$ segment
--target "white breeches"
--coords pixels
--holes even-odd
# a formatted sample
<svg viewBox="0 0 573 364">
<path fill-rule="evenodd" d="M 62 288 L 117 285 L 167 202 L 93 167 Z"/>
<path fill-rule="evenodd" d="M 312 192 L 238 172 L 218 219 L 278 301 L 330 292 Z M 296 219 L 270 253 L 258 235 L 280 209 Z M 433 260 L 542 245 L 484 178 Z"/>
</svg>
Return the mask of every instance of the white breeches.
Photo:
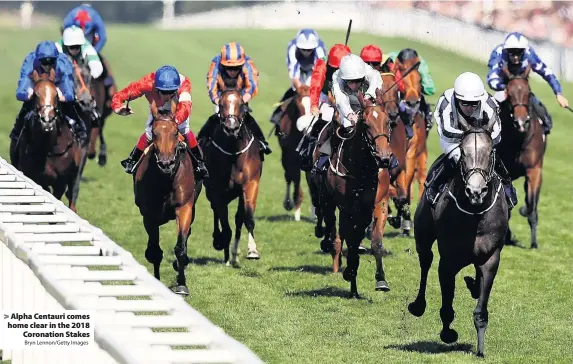
<svg viewBox="0 0 573 364">
<path fill-rule="evenodd" d="M 452 159 L 457 163 L 461 155 L 460 149 L 459 148 L 459 144 L 461 143 L 452 143 L 444 139 L 440 139 L 440 146 L 442 150 L 442 152 L 448 156 L 448 158 Z"/>
<path fill-rule="evenodd" d="M 501 90 L 503 91 L 496 91 L 493 96 L 494 99 L 500 103 L 504 101 L 506 98 L 505 94 L 505 90 Z"/>
<path fill-rule="evenodd" d="M 329 122 L 333 120 L 332 119 L 334 114 L 334 109 L 330 104 L 330 100 L 329 100 L 327 95 L 321 92 L 319 100 L 320 107 L 320 111 L 322 115 L 322 120 Z"/>
<path fill-rule="evenodd" d="M 151 114 L 152 113 L 150 113 L 147 120 L 145 130 L 148 140 L 152 140 L 152 126 L 153 118 Z M 186 135 L 190 130 L 189 123 L 189 118 L 187 118 L 184 122 L 178 125 L 178 129 L 179 131 L 182 135 Z"/>
</svg>

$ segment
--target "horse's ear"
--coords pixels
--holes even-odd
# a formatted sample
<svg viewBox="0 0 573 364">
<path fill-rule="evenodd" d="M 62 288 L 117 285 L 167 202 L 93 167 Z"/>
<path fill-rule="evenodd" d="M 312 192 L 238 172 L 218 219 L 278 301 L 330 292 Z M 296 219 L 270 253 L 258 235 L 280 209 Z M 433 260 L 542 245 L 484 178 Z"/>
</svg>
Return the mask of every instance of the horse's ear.
<svg viewBox="0 0 573 364">
<path fill-rule="evenodd" d="M 50 71 L 49 78 L 50 81 L 53 82 L 55 81 L 56 77 L 56 73 L 53 67 Z"/>
<path fill-rule="evenodd" d="M 467 132 L 467 131 L 471 130 L 471 126 L 469 124 L 462 116 L 458 117 L 458 121 L 460 128 L 463 132 Z"/>
<path fill-rule="evenodd" d="M 383 98 L 382 90 L 381 88 L 377 88 L 375 92 L 376 98 L 376 102 L 379 104 L 383 104 L 382 96 Z"/>
<path fill-rule="evenodd" d="M 157 118 L 158 110 L 155 100 L 153 100 L 150 106 L 150 110 L 153 117 L 155 119 Z"/>
<path fill-rule="evenodd" d="M 40 77 L 37 71 L 38 70 L 34 70 L 30 76 L 30 77 L 34 83 L 37 83 L 40 79 Z"/>
<path fill-rule="evenodd" d="M 527 78 L 531 70 L 531 64 L 528 64 L 522 76 L 523 78 Z"/>
<path fill-rule="evenodd" d="M 177 103 L 175 99 L 173 97 L 171 100 L 170 106 L 171 114 L 174 115 L 175 115 L 177 107 Z"/>
<path fill-rule="evenodd" d="M 511 79 L 512 77 L 512 76 L 509 71 L 507 65 L 505 65 L 502 67 L 502 71 L 506 78 Z"/>
</svg>

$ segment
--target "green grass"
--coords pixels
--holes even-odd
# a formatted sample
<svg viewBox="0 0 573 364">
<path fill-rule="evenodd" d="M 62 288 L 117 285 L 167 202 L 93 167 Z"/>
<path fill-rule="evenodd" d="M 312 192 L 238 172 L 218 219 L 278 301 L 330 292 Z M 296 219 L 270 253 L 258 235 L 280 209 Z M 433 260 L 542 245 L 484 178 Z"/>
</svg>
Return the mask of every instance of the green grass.
<svg viewBox="0 0 573 364">
<path fill-rule="evenodd" d="M 473 362 L 476 340 L 472 314 L 475 304 L 461 277 L 474 272 L 468 267 L 458 275 L 454 307 L 457 314 L 453 326 L 460 334 L 458 346 L 441 345 L 438 334 L 441 328 L 439 316 L 440 298 L 436 258 L 430 274 L 427 312 L 421 319 L 411 316 L 405 308 L 417 292 L 419 272 L 414 240 L 394 237 L 395 231 L 388 226 L 385 244 L 394 253 L 384 261 L 391 292 L 387 293 L 374 292 L 374 258 L 362 256 L 359 274 L 359 290 L 366 299 L 358 301 L 342 298 L 350 287 L 339 274 L 330 274 L 331 257 L 319 253 L 319 241 L 314 237 L 312 223 L 295 221 L 283 209 L 284 184 L 278 144 L 274 136 L 270 142 L 275 152 L 265 160 L 256 213 L 256 239 L 262 259 L 254 262 L 241 258 L 241 270 L 221 265 L 222 253 L 214 250 L 211 243 L 212 216 L 204 191 L 198 202 L 197 216 L 189 242 L 189 254 L 196 260 L 186 270 L 191 294 L 187 301 L 232 336 L 244 343 L 267 363 L 320 363 L 335 362 L 356 363 Z M 539 250 L 505 247 L 489 305 L 490 319 L 486 339 L 486 362 L 573 362 L 571 314 L 572 260 L 571 203 L 572 151 L 570 131 L 571 114 L 559 109 L 548 86 L 535 80 L 533 90 L 547 105 L 554 118 L 555 126 L 549 140 L 540 205 Z M 225 42 L 235 40 L 241 42 L 260 70 L 260 93 L 250 105 L 266 134 L 270 130 L 269 115 L 289 84 L 285 62 L 285 47 L 296 31 L 249 30 L 189 31 L 164 32 L 136 27 L 111 27 L 104 55 L 110 60 L 119 88 L 168 62 L 192 79 L 194 104 L 191 125 L 196 134 L 213 109 L 206 92 L 205 77 L 211 59 Z M 152 272 L 144 257 L 147 238 L 138 210 L 134 204 L 131 177 L 123 172 L 118 162 L 127 156 L 143 130 L 147 112 L 147 102 L 143 99 L 131 103 L 136 113 L 128 118 L 114 116 L 107 120 L 106 135 L 109 146 L 109 163 L 104 169 L 91 162 L 87 166 L 78 204 L 79 213 L 125 248 Z M 24 32 L 20 30 L 0 30 L 0 77 L 1 131 L 6 137 L 0 140 L 0 154 L 8 160 L 9 133 L 21 104 L 14 97 L 21 62 L 42 38 L 57 39 L 55 28 Z M 428 62 L 439 92 L 428 99 L 433 103 L 461 72 L 471 70 L 485 77 L 486 67 L 469 59 L 403 39 L 388 39 L 353 33 L 350 45 L 356 53 L 366 44 L 376 42 L 387 52 L 408 46 L 416 48 Z M 176 278 L 172 267 L 175 226 L 173 222 L 161 228 L 161 240 L 166 259 L 162 266 L 162 281 L 170 286 Z M 525 219 L 515 213 L 511 226 L 523 246 L 529 247 L 529 228 Z M 430 163 L 439 153 L 435 126 L 429 138 Z M 344 32 L 320 32 L 329 46 L 344 39 Z M 309 215 L 308 192 L 306 186 L 302 214 Z M 573 102 L 573 86 L 565 84 L 565 95 Z M 523 179 L 516 182 L 521 203 L 523 199 Z M 240 247 L 246 252 L 245 233 Z M 232 222 L 236 203 L 230 209 Z"/>
</svg>

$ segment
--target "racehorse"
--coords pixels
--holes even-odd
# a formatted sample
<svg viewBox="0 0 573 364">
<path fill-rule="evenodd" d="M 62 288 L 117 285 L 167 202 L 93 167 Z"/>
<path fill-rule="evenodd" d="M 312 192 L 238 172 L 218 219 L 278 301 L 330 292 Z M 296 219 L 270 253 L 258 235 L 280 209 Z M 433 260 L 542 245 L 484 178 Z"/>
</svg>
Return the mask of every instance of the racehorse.
<svg viewBox="0 0 573 364">
<path fill-rule="evenodd" d="M 333 257 L 333 271 L 338 272 L 341 261 L 342 242 L 346 241 L 348 247 L 347 264 L 342 277 L 351 284 L 350 297 L 359 297 L 356 281 L 359 264 L 359 246 L 365 235 L 365 230 L 371 221 L 375 208 L 380 209 L 374 224 L 374 235 L 372 241 L 372 252 L 376 261 L 376 290 L 386 291 L 389 289 L 385 277 L 382 260 L 383 250 L 382 239 L 386 218 L 386 208 L 389 197 L 389 174 L 387 170 L 390 164 L 391 156 L 389 121 L 388 115 L 382 107 L 364 99 L 363 93 L 359 92 L 358 99 L 361 106 L 361 115 L 354 131 L 348 138 L 340 136 L 338 128 L 335 132 L 340 141 L 332 148 L 333 152 L 329 160 L 329 168 L 324 177 L 318 177 L 321 181 L 320 209 L 325 218 L 327 239 L 334 239 L 334 249 L 331 253 Z M 339 210 L 339 234 L 337 234 L 335 224 L 336 220 L 335 212 L 337 206 Z M 380 89 L 376 89 L 376 97 L 380 100 Z M 378 172 L 383 168 L 383 173 Z"/>
<path fill-rule="evenodd" d="M 34 97 L 35 115 L 32 123 L 24 127 L 15 150 L 10 150 L 11 162 L 26 175 L 59 199 L 65 194 L 69 202 L 69 208 L 76 213 L 76 204 L 79 192 L 81 173 L 81 147 L 79 143 L 74 137 L 71 129 L 61 112 L 57 89 L 54 83 L 56 75 L 53 69 L 48 74 L 39 75 L 35 69 L 30 77 L 34 83 Z"/>
<path fill-rule="evenodd" d="M 414 219 L 414 232 L 421 271 L 419 291 L 415 301 L 408 305 L 409 312 L 418 317 L 422 316 L 426 307 L 425 295 L 428 273 L 433 260 L 432 245 L 437 238 L 440 257 L 438 272 L 442 296 L 442 306 L 440 310 L 440 316 L 443 326 L 440 336 L 443 342 L 450 343 L 457 341 L 458 335 L 450 326 L 454 318 L 453 302 L 455 290 L 455 278 L 458 272 L 469 264 L 473 264 L 476 271 L 476 278 L 464 277 L 473 298 L 478 300 L 474 313 L 474 323 L 477 331 L 478 343 L 477 356 L 484 356 L 484 337 L 488 322 L 488 300 L 498 268 L 508 226 L 508 207 L 500 178 L 493 170 L 495 156 L 491 134 L 496 117 L 490 120 L 484 128 L 470 126 L 465 120 L 460 119 L 460 128 L 465 132 L 460 145 L 461 156 L 457 164 L 457 172 L 436 201 L 435 207 L 432 207 L 427 198 L 422 198 L 417 207 Z"/>
<path fill-rule="evenodd" d="M 210 202 L 214 218 L 213 247 L 217 250 L 224 250 L 224 262 L 228 265 L 238 265 L 238 249 L 243 223 L 248 231 L 248 246 L 247 259 L 260 259 L 254 236 L 255 222 L 254 216 L 255 212 L 260 180 L 262 174 L 263 160 L 259 144 L 244 122 L 247 105 L 243 101 L 241 95 L 238 91 L 229 89 L 223 92 L 219 102 L 219 114 L 220 124 L 216 126 L 210 140 L 201 139 L 200 143 L 204 146 L 205 162 L 210 175 L 205 181 L 207 197 Z M 228 203 L 239 197 L 238 207 L 235 216 L 235 240 L 232 249 L 232 257 L 229 261 L 229 249 L 232 233 L 228 219 Z"/>
<path fill-rule="evenodd" d="M 399 90 L 396 84 L 396 74 L 384 63 L 381 74 L 383 81 L 382 98 L 379 102 L 384 107 L 390 118 L 390 126 L 392 133 L 390 144 L 394 155 L 397 159 L 399 166 L 391 170 L 391 184 L 390 193 L 393 201 L 397 208 L 397 217 L 388 216 L 388 222 L 395 228 L 399 228 L 403 219 L 405 226 L 411 226 L 411 221 L 410 202 L 408 198 L 408 187 L 406 179 L 406 154 L 408 145 L 408 141 L 404 124 L 400 117 L 399 107 L 400 99 L 400 95 Z M 390 205 L 388 205 L 388 214 L 390 214 Z M 402 233 L 408 234 L 407 230 Z M 397 81 L 402 84 L 401 80 Z"/>
<path fill-rule="evenodd" d="M 528 66 L 523 74 L 515 76 L 510 74 L 506 67 L 503 71 L 509 81 L 506 88 L 507 92 L 507 98 L 501 105 L 500 117 L 502 122 L 501 141 L 497 147 L 498 153 L 509 172 L 512 180 L 525 176 L 524 190 L 526 195 L 525 204 L 519 210 L 520 214 L 528 219 L 531 231 L 531 248 L 538 248 L 537 233 L 538 214 L 537 210 L 542 182 L 542 169 L 544 156 L 547 146 L 547 142 L 544 136 L 541 121 L 541 115 L 537 115 L 529 103 L 530 87 L 527 78 L 532 67 Z M 511 232 L 509 229 L 506 243 L 515 244 L 511 239 Z"/>
<path fill-rule="evenodd" d="M 163 258 L 163 252 L 160 246 L 159 227 L 174 219 L 177 223 L 177 241 L 174 250 L 176 260 L 173 261 L 173 267 L 178 274 L 174 292 L 181 295 L 188 295 L 189 291 L 186 284 L 185 269 L 191 260 L 187 254 L 187 241 L 191 233 L 191 226 L 195 218 L 195 204 L 201 192 L 202 183 L 195 180 L 192 158 L 182 137 L 179 133 L 174 114 L 176 109 L 176 102 L 172 99 L 170 115 L 161 115 L 154 100 L 150 108 L 153 119 L 152 130 L 152 142 L 138 163 L 137 169 L 133 176 L 135 203 L 138 207 L 143 218 L 143 223 L 148 236 L 148 242 L 145 254 L 147 261 L 153 264 L 155 277 L 160 281 L 160 265 Z"/>
<path fill-rule="evenodd" d="M 100 55 L 100 58 L 104 67 L 104 71 L 101 76 L 96 79 L 92 80 L 91 93 L 96 102 L 97 111 L 99 116 L 98 124 L 92 126 L 92 130 L 90 136 L 90 142 L 88 152 L 88 159 L 92 159 L 95 158 L 96 152 L 96 145 L 99 138 L 99 145 L 98 164 L 103 167 L 107 162 L 107 145 L 104 138 L 103 131 L 105 124 L 105 120 L 112 114 L 111 103 L 111 99 L 116 88 L 114 84 L 106 88 L 106 79 L 111 79 L 113 84 L 113 76 L 109 66 L 109 62 Z"/>
<path fill-rule="evenodd" d="M 301 162 L 299 154 L 296 150 L 303 135 L 296 125 L 299 117 L 305 115 L 305 108 L 302 102 L 303 97 L 309 97 L 309 86 L 302 85 L 296 89 L 296 94 L 291 98 L 284 101 L 287 105 L 279 123 L 279 129 L 277 135 L 282 154 L 281 155 L 281 161 L 284 171 L 284 175 L 286 182 L 286 191 L 283 203 L 284 208 L 289 212 L 295 206 L 295 221 L 300 221 L 301 207 L 303 196 L 303 191 L 301 187 Z M 294 182 L 294 190 L 291 200 L 290 187 Z"/>
<path fill-rule="evenodd" d="M 417 69 L 414 69 L 403 78 L 405 88 L 405 92 L 401 95 L 403 101 L 402 105 L 404 109 L 401 115 L 402 120 L 405 124 L 407 129 L 411 130 L 406 155 L 406 184 L 408 187 L 408 202 L 412 204 L 413 186 L 413 181 L 416 173 L 419 184 L 419 199 L 423 194 L 425 181 L 427 176 L 426 167 L 428 153 L 426 143 L 427 134 L 426 129 L 425 117 L 423 113 L 420 109 L 421 96 L 422 92 L 421 77 Z M 402 74 L 404 74 L 418 63 L 420 59 L 416 51 L 412 49 L 406 48 L 399 53 L 395 60 L 395 64 Z M 411 222 L 407 220 L 402 220 L 402 227 L 404 235 L 409 235 L 411 228 Z"/>
</svg>

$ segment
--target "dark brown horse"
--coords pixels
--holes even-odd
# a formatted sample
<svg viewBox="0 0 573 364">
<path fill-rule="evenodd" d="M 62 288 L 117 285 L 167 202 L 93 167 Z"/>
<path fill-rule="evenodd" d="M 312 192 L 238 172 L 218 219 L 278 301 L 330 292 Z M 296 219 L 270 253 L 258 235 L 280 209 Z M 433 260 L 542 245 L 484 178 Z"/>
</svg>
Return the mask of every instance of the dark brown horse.
<svg viewBox="0 0 573 364">
<path fill-rule="evenodd" d="M 541 115 L 536 114 L 530 103 L 530 87 L 527 78 L 532 67 L 528 66 L 522 75 L 513 76 L 505 67 L 504 72 L 509 81 L 507 85 L 507 99 L 502 102 L 500 116 L 502 122 L 501 135 L 501 140 L 497 148 L 498 154 L 507 168 L 512 180 L 525 176 L 524 188 L 526 197 L 524 206 L 519 209 L 520 214 L 528 219 L 531 231 L 531 248 L 537 248 L 538 203 L 542 184 L 542 166 L 547 144 L 541 123 Z M 514 243 L 511 239 L 511 231 L 508 231 L 508 243 Z"/>
<path fill-rule="evenodd" d="M 244 122 L 246 107 L 239 92 L 235 90 L 227 90 L 220 96 L 219 107 L 219 113 L 220 123 L 215 129 L 210 141 L 204 139 L 200 140 L 205 152 L 205 161 L 210 177 L 205 181 L 207 197 L 210 202 L 214 219 L 213 245 L 216 250 L 224 250 L 224 262 L 228 265 L 236 265 L 238 261 L 238 249 L 241 236 L 242 224 L 248 229 L 248 246 L 247 259 L 260 259 L 254 237 L 255 221 L 254 217 L 260 181 L 263 165 L 260 147 Z M 235 216 L 235 238 L 232 250 L 232 257 L 229 261 L 229 249 L 232 233 L 228 219 L 228 203 L 239 197 L 238 207 Z"/>
<path fill-rule="evenodd" d="M 69 203 L 69 208 L 76 213 L 76 204 L 79 193 L 79 189 L 81 174 L 81 147 L 73 135 L 69 125 L 61 113 L 57 89 L 54 83 L 56 75 L 52 68 L 49 75 L 45 74 L 41 76 L 35 70 L 30 77 L 34 83 L 34 95 L 35 115 L 31 125 L 26 125 L 15 150 L 11 154 L 17 153 L 19 163 L 14 166 L 60 200 L 65 192 Z"/>
<path fill-rule="evenodd" d="M 160 281 L 160 264 L 163 258 L 163 252 L 160 246 L 159 227 L 174 219 L 177 223 L 177 241 L 174 250 L 176 259 L 173 263 L 173 267 L 178 274 L 174 292 L 181 295 L 188 295 L 189 291 L 186 284 L 185 269 L 190 260 L 187 254 L 187 241 L 191 233 L 191 226 L 195 218 L 195 204 L 201 192 L 202 182 L 195 182 L 192 158 L 178 130 L 174 115 L 176 108 L 176 102 L 172 99 L 171 106 L 171 115 L 160 115 L 154 100 L 151 105 L 151 113 L 153 118 L 152 131 L 152 143 L 147 149 L 141 159 L 133 177 L 135 201 L 143 218 L 143 223 L 148 236 L 148 243 L 145 255 L 147 261 L 153 264 L 155 277 Z"/>
<path fill-rule="evenodd" d="M 389 117 L 383 108 L 365 99 L 359 91 L 358 96 L 362 111 L 354 132 L 349 138 L 343 139 L 336 128 L 335 133 L 339 139 L 333 147 L 333 151 L 329 161 L 329 168 L 324 177 L 320 177 L 322 184 L 320 199 L 320 209 L 326 224 L 326 239 L 334 240 L 334 248 L 331 252 L 333 257 L 333 271 L 337 272 L 341 263 L 342 242 L 346 241 L 348 247 L 347 266 L 343 274 L 344 279 L 351 283 L 351 297 L 359 297 L 357 289 L 356 279 L 359 265 L 359 246 L 365 235 L 365 231 L 371 221 L 375 207 L 380 210 L 375 219 L 374 235 L 372 241 L 372 252 L 376 261 L 376 290 L 389 290 L 385 277 L 382 260 L 383 249 L 382 238 L 386 217 L 385 212 L 389 196 L 389 175 L 387 170 L 392 154 L 390 143 Z M 339 234 L 336 233 L 336 224 L 335 209 L 339 208 Z M 379 88 L 376 92 L 377 99 L 381 98 Z M 382 167 L 384 173 L 378 173 Z"/>
<path fill-rule="evenodd" d="M 421 97 L 422 93 L 421 76 L 416 68 L 403 78 L 405 88 L 405 92 L 401 95 L 404 102 L 406 110 L 403 114 L 409 116 L 403 118 L 403 121 L 412 128 L 412 136 L 409 140 L 406 155 L 406 184 L 408 187 L 408 199 L 410 204 L 412 203 L 413 187 L 413 181 L 416 174 L 419 185 L 419 197 L 423 196 L 424 185 L 427 175 L 426 167 L 428 154 L 426 142 L 427 137 L 425 117 L 420 108 Z M 412 68 L 416 63 L 420 62 L 419 56 L 411 57 L 400 62 L 399 55 L 395 61 L 396 68 L 403 74 Z M 402 222 L 402 228 L 405 235 L 409 235 L 411 228 L 411 222 L 404 220 Z"/>
<path fill-rule="evenodd" d="M 302 99 L 309 96 L 309 86 L 303 85 L 297 89 L 295 95 L 290 99 L 284 101 L 287 105 L 279 124 L 278 140 L 281 148 L 281 160 L 284 171 L 284 175 L 286 182 L 286 191 L 283 203 L 284 208 L 288 211 L 295 207 L 295 221 L 300 221 L 301 213 L 301 206 L 303 199 L 303 191 L 301 187 L 301 162 L 299 154 L 296 149 L 300 142 L 303 134 L 297 127 L 297 120 L 302 116 L 306 114 Z M 291 184 L 294 184 L 293 196 L 291 200 Z"/>
<path fill-rule="evenodd" d="M 103 59 L 100 54 L 101 59 L 104 66 L 104 73 L 99 78 L 92 80 L 92 84 L 91 93 L 96 102 L 97 111 L 99 116 L 98 124 L 91 127 L 90 142 L 88 152 L 88 158 L 91 159 L 95 158 L 96 152 L 96 145 L 99 139 L 100 146 L 99 144 L 98 164 L 103 167 L 107 162 L 107 145 L 103 133 L 106 119 L 112 114 L 111 103 L 111 99 L 116 89 L 115 84 L 106 89 L 105 82 L 107 75 L 113 79 L 113 76 L 107 59 Z"/>
<path fill-rule="evenodd" d="M 432 206 L 425 197 L 420 200 L 415 214 L 414 223 L 416 246 L 421 270 L 419 290 L 415 301 L 409 304 L 408 311 L 418 318 L 424 314 L 426 307 L 426 290 L 428 274 L 433 260 L 432 246 L 437 239 L 440 258 L 438 272 L 442 298 L 440 316 L 443 326 L 440 336 L 443 342 L 452 343 L 457 341 L 459 335 L 450 326 L 454 319 L 453 301 L 455 293 L 455 279 L 458 272 L 472 263 L 476 271 L 476 278 L 464 277 L 473 298 L 478 300 L 473 316 L 478 340 L 477 356 L 484 356 L 484 337 L 488 322 L 488 301 L 498 268 L 508 226 L 508 207 L 500 178 L 493 171 L 495 157 L 491 133 L 497 117 L 491 119 L 484 128 L 474 128 L 461 118 L 459 127 L 465 132 L 460 145 L 461 157 L 457 163 L 455 175 L 437 199 L 436 205 Z"/>
</svg>

